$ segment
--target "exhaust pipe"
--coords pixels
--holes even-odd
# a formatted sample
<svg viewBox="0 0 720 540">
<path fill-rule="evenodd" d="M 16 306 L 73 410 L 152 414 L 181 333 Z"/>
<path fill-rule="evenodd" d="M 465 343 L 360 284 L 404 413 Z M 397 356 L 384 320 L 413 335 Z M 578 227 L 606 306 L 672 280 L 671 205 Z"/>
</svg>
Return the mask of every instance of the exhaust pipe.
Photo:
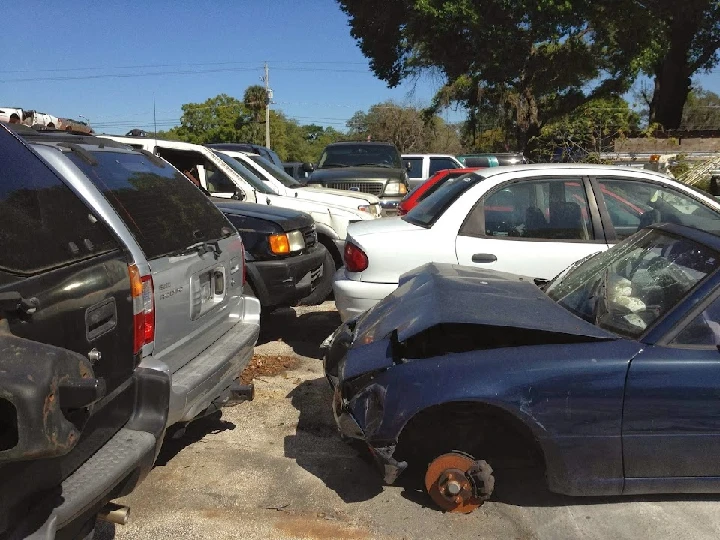
<svg viewBox="0 0 720 540">
<path fill-rule="evenodd" d="M 128 506 L 120 505 L 110 502 L 100 511 L 97 517 L 98 519 L 118 525 L 126 525 L 129 519 L 130 509 Z"/>
</svg>

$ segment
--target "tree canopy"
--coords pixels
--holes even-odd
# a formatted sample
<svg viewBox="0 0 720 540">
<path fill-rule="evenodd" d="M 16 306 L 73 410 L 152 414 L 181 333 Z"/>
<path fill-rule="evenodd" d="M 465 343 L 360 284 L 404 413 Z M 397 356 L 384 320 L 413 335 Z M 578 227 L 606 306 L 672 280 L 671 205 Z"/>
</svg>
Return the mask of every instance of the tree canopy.
<svg viewBox="0 0 720 540">
<path fill-rule="evenodd" d="M 717 63 L 719 9 L 717 0 L 689 0 L 685 2 L 670 0 L 605 0 L 483 0 L 337 0 L 341 8 L 349 17 L 351 35 L 356 38 L 374 73 L 393 87 L 405 79 L 430 71 L 444 78 L 446 85 L 437 95 L 433 106 L 435 110 L 453 102 L 467 106 L 471 127 L 489 109 L 502 111 L 503 129 L 514 131 L 514 138 L 520 149 L 526 149 L 539 135 L 544 125 L 562 117 L 580 105 L 594 99 L 615 97 L 623 94 L 642 70 L 656 78 L 651 114 L 654 120 L 677 128 L 687 92 L 682 91 L 690 76 L 700 69 L 708 69 Z"/>
</svg>

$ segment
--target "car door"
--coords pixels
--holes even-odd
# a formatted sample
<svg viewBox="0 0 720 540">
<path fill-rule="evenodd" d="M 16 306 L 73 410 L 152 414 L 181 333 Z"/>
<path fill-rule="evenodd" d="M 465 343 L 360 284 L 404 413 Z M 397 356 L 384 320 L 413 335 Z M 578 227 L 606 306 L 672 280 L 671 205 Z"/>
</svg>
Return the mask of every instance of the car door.
<svg viewBox="0 0 720 540">
<path fill-rule="evenodd" d="M 695 308 L 687 318 L 685 324 L 680 324 L 659 343 L 647 347 L 631 361 L 625 393 L 622 434 L 626 490 L 642 492 L 640 486 L 651 487 L 649 480 L 631 480 L 673 477 L 720 477 L 720 357 L 720 297 L 717 293 L 713 299 Z"/>
<path fill-rule="evenodd" d="M 456 238 L 456 252 L 459 264 L 486 268 L 538 278 L 551 279 L 571 263 L 607 248 L 598 212 L 592 196 L 588 196 L 589 183 L 585 178 L 566 176 L 549 176 L 511 181 L 500 185 L 482 196 L 468 215 Z"/>
</svg>

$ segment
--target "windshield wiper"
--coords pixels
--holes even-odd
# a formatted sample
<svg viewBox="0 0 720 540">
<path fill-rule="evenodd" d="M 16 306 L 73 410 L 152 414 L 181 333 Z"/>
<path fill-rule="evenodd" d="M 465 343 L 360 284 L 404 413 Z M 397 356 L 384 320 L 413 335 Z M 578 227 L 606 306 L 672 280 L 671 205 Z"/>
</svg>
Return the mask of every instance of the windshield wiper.
<svg viewBox="0 0 720 540">
<path fill-rule="evenodd" d="M 383 163 L 361 163 L 354 166 L 360 167 L 371 166 L 375 167 L 388 168 L 393 168 L 392 165 L 387 164 Z"/>
<path fill-rule="evenodd" d="M 345 167 L 349 167 L 349 165 L 340 163 L 325 163 L 327 164 L 323 164 L 322 167 L 318 167 L 321 168 L 328 168 Z"/>
<path fill-rule="evenodd" d="M 208 252 L 212 252 L 216 260 L 222 252 L 219 246 L 219 241 L 209 241 L 207 242 L 203 241 L 181 249 L 168 253 L 166 256 L 170 257 L 175 256 L 184 256 L 196 252 L 201 256 Z"/>
</svg>

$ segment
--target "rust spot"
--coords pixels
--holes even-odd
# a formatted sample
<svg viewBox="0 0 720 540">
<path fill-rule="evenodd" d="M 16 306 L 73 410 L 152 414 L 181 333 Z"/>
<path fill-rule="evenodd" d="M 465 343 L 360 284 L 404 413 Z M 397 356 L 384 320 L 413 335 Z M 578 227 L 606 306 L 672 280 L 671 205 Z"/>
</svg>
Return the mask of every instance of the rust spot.
<svg viewBox="0 0 720 540">
<path fill-rule="evenodd" d="M 277 530 L 294 537 L 303 538 L 330 540 L 332 539 L 361 540 L 366 539 L 371 537 L 369 531 L 349 526 L 340 522 L 292 516 L 287 518 L 281 519 L 274 525 Z"/>
</svg>

